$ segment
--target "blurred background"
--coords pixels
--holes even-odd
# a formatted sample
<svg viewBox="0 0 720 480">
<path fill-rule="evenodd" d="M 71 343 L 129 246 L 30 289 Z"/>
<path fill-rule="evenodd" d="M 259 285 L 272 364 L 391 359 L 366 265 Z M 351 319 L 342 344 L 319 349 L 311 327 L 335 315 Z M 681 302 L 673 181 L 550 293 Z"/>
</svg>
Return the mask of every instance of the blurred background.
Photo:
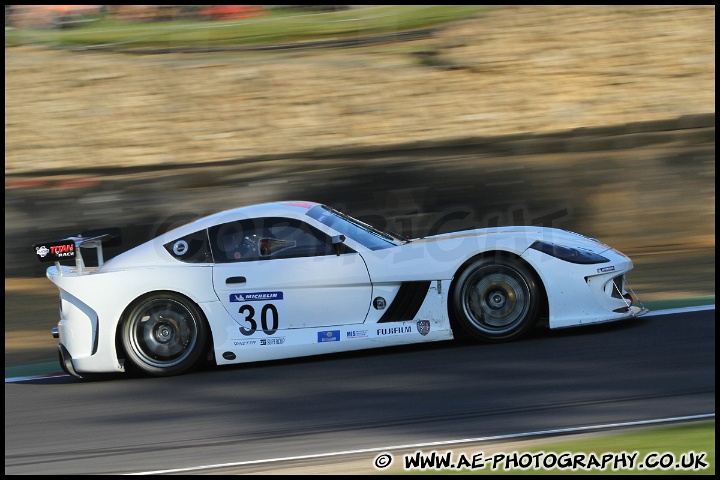
<svg viewBox="0 0 720 480">
<path fill-rule="evenodd" d="M 124 246 L 106 251 L 106 258 L 195 218 L 221 210 L 258 202 L 295 199 L 324 202 L 370 222 L 412 237 L 461 229 L 513 224 L 554 226 L 596 237 L 630 255 L 636 264 L 628 280 L 641 300 L 714 296 L 715 204 L 715 6 L 696 6 L 101 6 L 5 6 L 5 293 L 22 295 L 6 303 L 6 318 L 22 318 L 22 327 L 6 322 L 6 360 L 9 330 L 50 329 L 56 321 L 54 307 L 27 320 L 27 304 L 41 288 L 53 291 L 31 245 L 93 228 L 121 227 Z"/>
</svg>

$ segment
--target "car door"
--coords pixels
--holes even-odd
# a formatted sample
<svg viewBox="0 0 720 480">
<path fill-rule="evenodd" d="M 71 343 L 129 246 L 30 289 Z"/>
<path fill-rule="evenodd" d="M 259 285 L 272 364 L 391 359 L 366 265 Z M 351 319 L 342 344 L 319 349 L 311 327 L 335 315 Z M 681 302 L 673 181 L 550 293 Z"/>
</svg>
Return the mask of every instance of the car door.
<svg viewBox="0 0 720 480">
<path fill-rule="evenodd" d="M 281 218 L 262 218 L 232 222 L 211 228 L 209 232 L 214 257 L 213 280 L 216 293 L 228 312 L 240 326 L 240 333 L 249 336 L 260 331 L 272 336 L 277 330 L 311 327 L 324 327 L 363 323 L 370 307 L 372 288 L 366 265 L 359 253 L 347 247 L 339 256 L 330 238 L 325 233 L 297 219 Z"/>
</svg>

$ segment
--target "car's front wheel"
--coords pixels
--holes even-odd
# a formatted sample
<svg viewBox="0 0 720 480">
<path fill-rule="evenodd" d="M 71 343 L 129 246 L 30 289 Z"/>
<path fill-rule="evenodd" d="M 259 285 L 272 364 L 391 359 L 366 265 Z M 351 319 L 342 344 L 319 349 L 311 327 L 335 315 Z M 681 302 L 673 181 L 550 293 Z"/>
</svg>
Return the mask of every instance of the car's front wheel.
<svg viewBox="0 0 720 480">
<path fill-rule="evenodd" d="M 126 355 L 126 371 L 139 371 L 145 374 L 156 376 L 167 376 L 185 373 L 197 365 L 206 351 L 208 330 L 202 313 L 196 305 L 184 297 L 172 292 L 158 292 L 139 299 L 128 310 L 123 319 L 121 331 L 122 342 Z"/>
<path fill-rule="evenodd" d="M 453 289 L 451 299 L 454 318 L 462 333 L 479 340 L 490 342 L 499 342 L 513 340 L 525 334 L 537 324 L 539 305 L 539 292 L 534 275 L 519 261 L 504 257 L 492 258 L 488 257 L 474 262 L 460 274 Z"/>
</svg>

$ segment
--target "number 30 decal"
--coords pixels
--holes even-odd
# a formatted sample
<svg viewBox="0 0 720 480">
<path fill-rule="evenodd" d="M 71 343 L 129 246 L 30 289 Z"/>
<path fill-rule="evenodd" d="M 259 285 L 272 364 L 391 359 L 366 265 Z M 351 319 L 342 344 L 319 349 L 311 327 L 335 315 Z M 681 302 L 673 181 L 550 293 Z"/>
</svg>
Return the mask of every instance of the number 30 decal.
<svg viewBox="0 0 720 480">
<path fill-rule="evenodd" d="M 277 331 L 279 323 L 279 317 L 277 309 L 274 304 L 266 304 L 262 306 L 260 314 L 260 325 L 263 332 L 267 335 L 273 335 Z M 239 328 L 241 335 L 249 336 L 255 333 L 258 329 L 258 325 L 255 318 L 256 310 L 250 304 L 244 304 L 239 308 L 239 313 L 245 317 L 244 321 L 249 323 L 249 328 L 243 327 Z"/>
</svg>

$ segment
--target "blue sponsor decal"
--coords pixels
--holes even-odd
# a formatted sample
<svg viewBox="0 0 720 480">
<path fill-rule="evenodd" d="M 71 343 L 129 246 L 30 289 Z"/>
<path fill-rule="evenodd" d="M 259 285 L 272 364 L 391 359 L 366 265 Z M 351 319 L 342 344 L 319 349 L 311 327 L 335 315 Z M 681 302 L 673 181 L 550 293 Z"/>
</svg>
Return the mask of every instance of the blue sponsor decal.
<svg viewBox="0 0 720 480">
<path fill-rule="evenodd" d="M 615 270 L 615 268 L 614 266 L 611 266 L 607 267 L 599 268 L 597 269 L 598 273 L 601 273 L 613 271 Z"/>
<path fill-rule="evenodd" d="M 250 293 L 234 293 L 230 294 L 229 301 L 233 302 L 264 301 L 283 300 L 283 292 L 252 292 Z"/>
<path fill-rule="evenodd" d="M 318 343 L 329 342 L 340 341 L 340 330 L 333 330 L 331 331 L 324 331 L 318 332 Z"/>
</svg>

